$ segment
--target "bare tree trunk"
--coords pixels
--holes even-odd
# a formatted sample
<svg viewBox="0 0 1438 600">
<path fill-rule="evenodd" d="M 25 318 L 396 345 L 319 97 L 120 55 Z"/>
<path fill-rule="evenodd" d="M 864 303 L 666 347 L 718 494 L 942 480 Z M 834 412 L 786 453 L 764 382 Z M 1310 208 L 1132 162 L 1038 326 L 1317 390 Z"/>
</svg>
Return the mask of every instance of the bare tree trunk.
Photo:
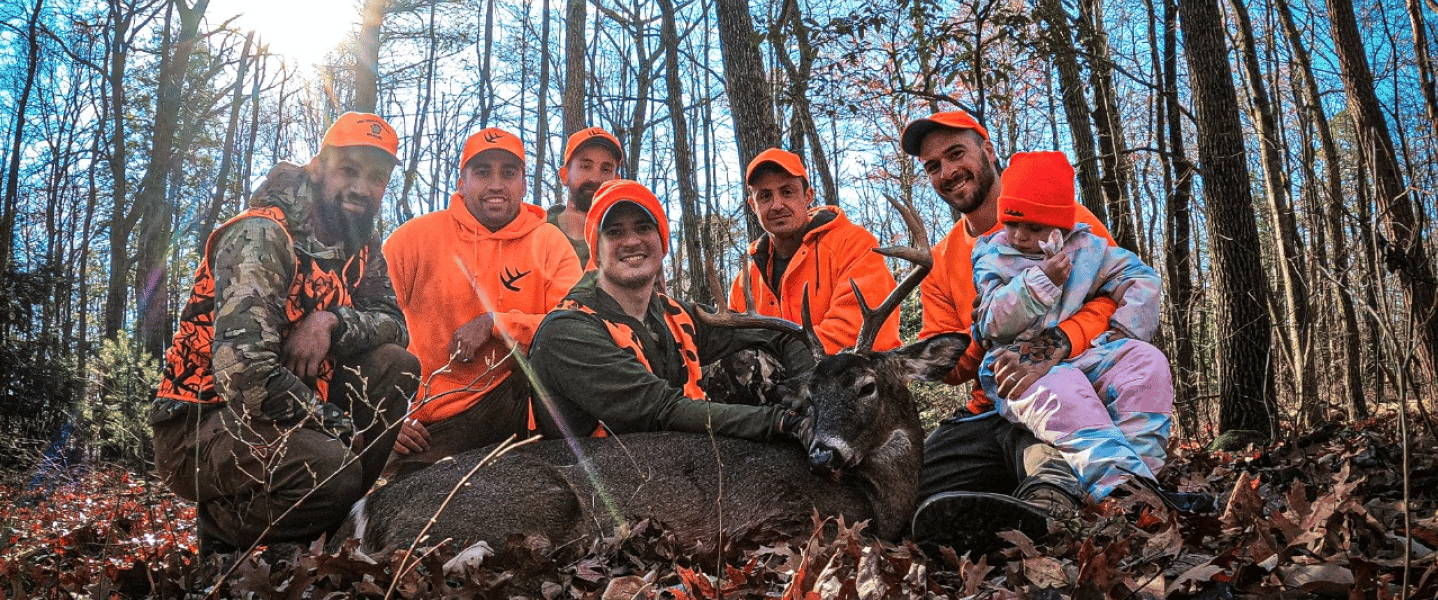
<svg viewBox="0 0 1438 600">
<path fill-rule="evenodd" d="M 1218 284 L 1213 288 L 1218 310 L 1218 365 L 1220 381 L 1220 431 L 1253 430 L 1272 436 L 1277 434 L 1277 408 L 1274 396 L 1274 372 L 1270 354 L 1271 322 L 1266 310 L 1269 294 L 1267 279 L 1257 258 L 1262 254 L 1253 212 L 1238 103 L 1224 41 L 1222 15 L 1215 0 L 1182 0 L 1179 7 L 1198 117 L 1198 147 L 1209 214 L 1209 227 Z"/>
<path fill-rule="evenodd" d="M 495 0 L 486 0 L 484 32 L 482 38 L 482 49 L 480 57 L 481 65 L 480 78 L 481 92 L 479 96 L 480 107 L 479 124 L 480 128 L 488 128 L 492 118 L 496 97 L 491 67 L 493 51 Z"/>
<path fill-rule="evenodd" d="M 361 16 L 362 20 L 355 52 L 355 70 L 354 74 L 355 90 L 353 104 L 353 110 L 361 112 L 375 113 L 378 105 L 378 65 L 381 28 L 391 0 L 365 0 Z"/>
<path fill-rule="evenodd" d="M 705 238 L 700 231 L 700 201 L 696 185 L 694 164 L 687 123 L 684 113 L 684 100 L 679 68 L 679 41 L 673 0 L 658 0 L 662 18 L 662 39 L 666 54 L 665 63 L 668 103 L 673 132 L 673 146 L 676 164 L 675 174 L 680 190 L 681 222 L 684 232 L 685 253 L 688 264 L 688 298 L 692 301 L 705 304 L 714 303 L 714 291 L 709 289 L 707 278 L 700 276 L 704 272 Z"/>
<path fill-rule="evenodd" d="M 1408 298 L 1409 315 L 1419 343 L 1421 364 L 1428 380 L 1438 376 L 1438 305 L 1438 283 L 1434 277 L 1432 264 L 1423 243 L 1424 234 L 1417 221 L 1416 211 L 1400 174 L 1391 138 L 1376 92 L 1351 0 L 1326 0 L 1334 41 L 1335 52 L 1338 56 L 1345 88 L 1355 123 L 1359 150 L 1368 163 L 1376 190 L 1377 207 L 1384 220 L 1387 238 L 1382 241 L 1385 265 L 1390 272 L 1396 271 Z"/>
<path fill-rule="evenodd" d="M 1081 36 L 1088 46 L 1090 67 L 1090 82 L 1094 97 L 1093 119 L 1100 151 L 1099 157 L 1104 167 L 1101 183 L 1107 207 L 1107 225 L 1116 242 L 1121 246 L 1135 252 L 1140 252 L 1136 230 L 1137 224 L 1128 191 L 1131 187 L 1132 164 L 1128 153 L 1117 101 L 1117 91 L 1113 81 L 1110 54 L 1099 0 L 1084 0 L 1079 3 L 1081 15 L 1079 20 Z"/>
<path fill-rule="evenodd" d="M 174 205 L 169 201 L 170 175 L 175 171 L 180 151 L 189 136 L 181 134 L 182 118 L 186 113 L 195 111 L 196 107 L 188 105 L 186 82 L 190 56 L 200 39 L 199 27 L 209 0 L 196 0 L 192 6 L 181 0 L 173 0 L 172 7 L 179 20 L 179 30 L 171 36 L 167 17 L 164 58 L 161 62 L 160 77 L 157 83 L 152 141 L 147 169 L 137 188 L 134 203 L 143 211 L 139 224 L 136 257 L 136 302 L 139 320 L 136 340 L 151 356 L 160 357 L 170 342 L 172 321 L 169 307 L 168 268 L 174 222 Z"/>
<path fill-rule="evenodd" d="M 396 206 L 396 218 L 398 223 L 404 223 L 415 215 L 410 202 L 410 194 L 418 176 L 417 172 L 420 159 L 420 152 L 430 114 L 430 107 L 433 96 L 433 88 L 437 59 L 438 36 L 436 32 L 436 2 L 431 2 L 428 23 L 428 44 L 424 69 L 424 87 L 416 117 L 415 129 L 407 145 L 407 159 L 404 164 L 402 190 Z"/>
<path fill-rule="evenodd" d="M 0 207 L 0 290 L 12 269 L 14 230 L 18 208 L 18 184 L 25 129 L 27 108 L 34 85 L 39 61 L 39 36 L 38 27 L 44 0 L 37 0 L 27 22 L 27 52 L 24 80 L 20 94 L 16 101 L 11 152 L 8 163 L 3 203 Z"/>
<path fill-rule="evenodd" d="M 1259 146 L 1263 164 L 1270 220 L 1276 244 L 1279 281 L 1290 318 L 1283 321 L 1284 343 L 1293 365 L 1297 396 L 1305 401 L 1314 398 L 1316 384 L 1315 375 L 1309 367 L 1309 294 L 1303 261 L 1303 251 L 1289 197 L 1287 172 L 1282 155 L 1282 143 L 1279 137 L 1278 123 L 1264 82 L 1248 10 L 1243 0 L 1230 0 L 1237 23 L 1240 53 L 1247 77 L 1253 107 L 1252 116 L 1260 138 Z"/>
<path fill-rule="evenodd" d="M 566 83 L 563 97 L 565 137 L 586 128 L 587 116 L 585 111 L 586 81 L 588 74 L 585 51 L 586 11 L 586 0 L 568 0 L 566 23 Z"/>
<path fill-rule="evenodd" d="M 809 33 L 803 21 L 798 4 L 793 0 L 785 0 L 779 21 L 771 29 L 769 38 L 790 82 L 789 92 L 798 126 L 798 131 L 809 144 L 811 157 L 808 168 L 817 173 L 823 192 L 821 196 L 825 204 L 838 205 L 837 182 L 829 163 L 822 140 L 819 136 L 808 97 L 808 88 L 815 52 L 809 39 Z M 800 60 L 797 65 L 787 52 L 783 30 L 785 25 L 789 26 L 798 49 Z M 796 143 L 790 150 L 799 151 Z"/>
<path fill-rule="evenodd" d="M 1171 312 L 1175 393 L 1175 408 L 1184 431 L 1190 436 L 1200 430 L 1197 419 L 1197 371 L 1193 335 L 1194 296 L 1192 246 L 1192 225 L 1191 208 L 1194 167 L 1186 153 L 1178 96 L 1177 41 L 1177 6 L 1175 0 L 1165 0 L 1163 8 L 1163 32 L 1162 61 L 1155 70 L 1162 73 L 1158 138 L 1161 153 L 1166 149 L 1173 176 L 1174 184 L 1165 206 L 1166 231 L 1166 281 Z"/>
<path fill-rule="evenodd" d="M 1438 90 L 1435 90 L 1435 77 L 1431 56 L 1428 49 L 1426 26 L 1422 8 L 1416 0 L 1407 0 L 1406 4 L 1414 37 L 1413 44 L 1416 60 L 1420 75 L 1420 88 L 1422 92 L 1426 110 L 1434 138 L 1438 140 Z"/>
<path fill-rule="evenodd" d="M 1099 162 L 1085 89 L 1069 23 L 1069 17 L 1059 0 L 1042 0 L 1038 11 L 1047 28 L 1042 37 L 1044 49 L 1057 70 L 1065 115 L 1068 122 L 1075 151 L 1075 168 L 1079 182 L 1079 190 L 1082 203 L 1102 222 L 1109 222 L 1100 179 Z"/>
<path fill-rule="evenodd" d="M 550 63 L 551 57 L 549 41 L 550 37 L 550 0 L 543 0 L 540 13 L 541 24 L 540 45 L 540 69 L 538 77 L 536 117 L 535 160 L 532 189 L 532 204 L 545 206 L 542 198 L 544 175 L 542 171 L 545 164 L 548 133 L 548 93 L 550 82 Z"/>
<path fill-rule="evenodd" d="M 721 52 L 724 60 L 725 88 L 730 101 L 732 118 L 735 126 L 739 165 L 745 165 L 762 151 L 779 144 L 779 129 L 773 113 L 774 102 L 768 91 L 761 56 L 753 40 L 755 32 L 747 1 L 741 0 L 715 0 L 715 7 L 720 39 Z M 763 233 L 746 202 L 744 208 L 749 239 L 754 239 Z"/>
<path fill-rule="evenodd" d="M 251 60 L 250 50 L 254 35 L 253 30 L 247 35 L 238 65 L 236 79 L 234 84 L 229 116 L 221 158 L 220 169 L 217 175 L 214 195 L 200 227 L 196 232 L 196 246 L 202 248 L 208 235 L 215 227 L 225 198 L 229 195 L 229 174 L 233 167 L 234 157 L 237 153 L 235 146 L 235 140 L 244 99 L 244 81 L 248 65 Z"/>
</svg>

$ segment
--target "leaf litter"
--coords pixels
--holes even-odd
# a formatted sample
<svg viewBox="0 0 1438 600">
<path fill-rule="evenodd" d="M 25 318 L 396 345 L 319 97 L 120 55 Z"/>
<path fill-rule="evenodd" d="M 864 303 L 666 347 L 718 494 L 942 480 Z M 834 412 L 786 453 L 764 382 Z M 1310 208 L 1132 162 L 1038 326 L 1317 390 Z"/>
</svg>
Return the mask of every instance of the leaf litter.
<svg viewBox="0 0 1438 600">
<path fill-rule="evenodd" d="M 866 524 L 814 518 L 814 533 L 806 538 L 730 542 L 725 561 L 681 555 L 663 524 L 642 521 L 613 538 L 597 541 L 576 559 L 559 561 L 516 536 L 480 564 L 464 560 L 445 567 L 461 550 L 447 545 L 366 557 L 351 539 L 331 553 L 320 542 L 309 546 L 277 545 L 240 556 L 197 557 L 193 508 L 148 478 L 115 469 L 88 470 L 49 487 L 0 486 L 0 598 L 486 598 L 669 599 L 770 598 L 778 600 L 909 598 L 952 598 L 1074 600 L 1169 598 L 1200 600 L 1334 598 L 1400 599 L 1420 599 L 1438 598 L 1438 453 L 1431 427 L 1410 441 L 1410 522 L 1405 522 L 1401 452 L 1391 418 L 1348 427 L 1330 426 L 1293 439 L 1236 453 L 1177 446 L 1160 478 L 1170 488 L 1215 494 L 1223 509 L 1212 515 L 1183 514 L 1166 508 L 1154 495 L 1136 494 L 1089 507 L 1075 520 L 1052 523 L 1049 537 L 1036 542 L 1015 531 L 1004 534 L 1013 546 L 983 557 L 948 548 L 928 557 L 914 544 L 878 542 L 866 534 Z"/>
</svg>

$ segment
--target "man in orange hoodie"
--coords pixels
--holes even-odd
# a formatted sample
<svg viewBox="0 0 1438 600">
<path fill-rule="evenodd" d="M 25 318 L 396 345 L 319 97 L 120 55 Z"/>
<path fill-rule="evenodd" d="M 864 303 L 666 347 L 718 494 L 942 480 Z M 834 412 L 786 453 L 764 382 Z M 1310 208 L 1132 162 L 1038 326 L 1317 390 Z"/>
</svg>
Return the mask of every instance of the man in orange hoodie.
<svg viewBox="0 0 1438 600">
<path fill-rule="evenodd" d="M 836 206 L 813 206 L 815 194 L 799 155 L 772 147 L 758 154 L 745 169 L 749 204 L 766 233 L 750 245 L 746 264 L 756 313 L 801 322 L 803 297 L 807 288 L 814 329 L 829 354 L 854 345 L 862 324 L 862 314 L 852 281 L 870 304 L 879 302 L 897 286 L 882 256 L 872 251 L 878 244 L 873 234 L 848 220 L 843 210 Z M 873 350 L 882 351 L 899 347 L 897 310 L 879 331 Z M 745 277 L 739 276 L 731 286 L 730 309 L 745 311 Z"/>
<path fill-rule="evenodd" d="M 458 188 L 446 210 L 420 216 L 400 226 L 384 245 L 397 298 L 410 328 L 410 351 L 420 358 L 422 377 L 421 389 L 396 443 L 390 469 L 393 477 L 401 477 L 445 457 L 515 436 L 527 437 L 533 429 L 529 400 L 531 387 L 525 376 L 513 373 L 518 354 L 526 353 L 536 327 L 581 277 L 580 264 L 562 231 L 547 223 L 543 209 L 525 202 L 524 149 L 517 136 L 491 127 L 471 135 L 464 145 Z"/>
</svg>

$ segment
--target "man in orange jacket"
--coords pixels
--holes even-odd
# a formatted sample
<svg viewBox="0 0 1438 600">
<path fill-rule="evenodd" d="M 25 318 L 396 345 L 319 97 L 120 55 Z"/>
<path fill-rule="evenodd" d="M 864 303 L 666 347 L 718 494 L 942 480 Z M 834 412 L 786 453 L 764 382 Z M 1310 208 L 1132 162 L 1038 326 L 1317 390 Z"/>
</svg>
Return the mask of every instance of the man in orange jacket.
<svg viewBox="0 0 1438 600">
<path fill-rule="evenodd" d="M 873 234 L 848 220 L 843 210 L 835 206 L 813 206 L 815 194 L 799 155 L 773 147 L 758 154 L 745 169 L 749 204 L 766 233 L 750 245 L 746 265 L 756 312 L 802 323 L 802 298 L 807 288 L 814 329 L 829 354 L 854 345 L 863 321 L 853 282 L 869 303 L 881 302 L 897 285 L 882 256 L 872 251 L 878 244 Z M 889 350 L 899 346 L 898 324 L 899 316 L 897 311 L 882 325 L 873 350 Z M 729 306 L 734 311 L 745 311 L 745 277 L 739 276 L 731 287 Z"/>
<path fill-rule="evenodd" d="M 986 349 L 974 343 L 946 380 L 950 384 L 976 383 L 966 409 L 941 422 L 925 441 L 925 461 L 919 492 L 920 507 L 913 520 L 913 538 L 921 544 L 962 546 L 981 550 L 999 544 L 995 531 L 1018 528 L 1032 537 L 1045 535 L 1049 516 L 1076 513 L 1083 490 L 1069 465 L 1055 448 L 1036 439 L 1031 432 L 1000 417 L 977 384 L 977 370 Z M 924 320 L 920 338 L 947 332 L 970 332 L 976 293 L 971 254 L 978 238 L 1000 228 L 997 205 L 1001 190 L 996 153 L 985 128 L 966 112 L 957 109 L 914 121 L 905 128 L 900 142 L 905 152 L 919 159 L 937 195 L 963 215 L 946 237 L 933 247 L 934 268 L 920 286 Z M 1118 304 L 1106 297 L 1097 297 L 1045 336 L 1046 344 L 1034 344 L 1043 359 L 1033 362 L 1009 352 L 995 363 L 998 391 L 1006 397 L 1021 395 L 1059 361 L 1086 350 L 1094 337 L 1105 331 Z M 1076 210 L 1076 220 L 1089 224 L 1093 233 L 1113 242 L 1108 230 L 1081 204 Z"/>
<path fill-rule="evenodd" d="M 586 218 L 592 204 L 594 195 L 600 184 L 617 178 L 618 168 L 623 162 L 623 152 L 617 138 L 602 128 L 591 127 L 575 133 L 568 138 L 559 175 L 561 183 L 567 190 L 566 204 L 556 205 L 548 210 L 547 221 L 562 230 L 569 240 L 583 269 L 587 269 L 590 255 L 584 236 Z"/>
<path fill-rule="evenodd" d="M 458 189 L 446 210 L 420 216 L 400 226 L 384 244 L 398 301 L 410 328 L 410 349 L 420 360 L 423 377 L 420 392 L 395 445 L 390 470 L 396 479 L 450 455 L 506 439 L 511 435 L 527 437 L 533 429 L 529 380 L 513 373 L 517 353 L 526 353 L 536 327 L 581 277 L 580 265 L 563 232 L 546 222 L 543 209 L 525 202 L 524 149 L 517 136 L 492 127 L 471 135 L 464 145 Z"/>
</svg>

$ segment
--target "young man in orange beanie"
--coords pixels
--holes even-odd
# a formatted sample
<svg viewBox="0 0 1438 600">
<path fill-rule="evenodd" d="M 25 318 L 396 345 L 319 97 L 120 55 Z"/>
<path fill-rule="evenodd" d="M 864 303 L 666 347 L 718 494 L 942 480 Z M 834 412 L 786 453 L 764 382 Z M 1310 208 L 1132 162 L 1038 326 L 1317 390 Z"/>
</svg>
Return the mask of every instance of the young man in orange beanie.
<svg viewBox="0 0 1438 600">
<path fill-rule="evenodd" d="M 1092 233 L 1088 224 L 1075 222 L 1074 169 L 1060 151 L 1013 154 L 1003 175 L 998 207 L 1001 230 L 981 237 L 973 249 L 974 279 L 980 301 L 973 329 L 976 340 L 989 349 L 1046 344 L 1043 332 L 1071 317 L 1095 297 L 1108 297 L 1118 304 L 1106 331 L 1092 340 L 1092 347 L 1055 365 L 1024 393 L 1010 396 L 1000 394 L 994 376 L 995 352 L 985 355 L 978 378 L 1001 415 L 1058 448 L 1072 466 L 1092 499 L 1100 501 L 1133 476 L 1150 480 L 1163 465 L 1172 412 L 1173 390 L 1169 366 L 1163 353 L 1147 342 L 1158 329 L 1161 286 L 1157 273 L 1134 254 Z"/>
<path fill-rule="evenodd" d="M 249 208 L 215 230 L 208 238 L 189 300 L 182 312 L 150 416 L 158 472 L 173 492 L 196 504 L 201 553 L 228 552 L 258 543 L 308 542 L 333 529 L 378 477 L 418 381 L 418 360 L 403 348 L 409 339 L 373 224 L 397 159 L 398 140 L 395 130 L 378 115 L 352 112 L 341 115 L 327 131 L 320 152 L 305 166 L 277 163 L 249 201 Z"/>
<path fill-rule="evenodd" d="M 811 352 L 791 336 L 767 330 L 712 328 L 696 317 L 696 307 L 655 290 L 668 248 L 668 222 L 661 204 L 645 186 L 630 180 L 613 180 L 600 186 L 586 222 L 586 235 L 595 266 L 538 328 L 530 354 L 545 406 L 542 425 L 548 437 L 569 437 L 645 431 L 672 430 L 756 439 L 799 435 L 807 418 L 780 406 L 758 406 L 710 402 L 699 385 L 702 366 L 728 354 L 758 346 L 780 357 L 789 373 L 806 373 L 814 368 Z"/>
<path fill-rule="evenodd" d="M 897 286 L 882 256 L 872 251 L 879 246 L 873 234 L 848 220 L 843 210 L 833 206 L 813 207 L 814 193 L 799 155 L 773 147 L 758 154 L 746 168 L 747 199 L 765 233 L 750 245 L 746 266 L 756 313 L 802 323 L 803 297 L 807 290 L 814 329 L 829 354 L 854 345 L 863 321 L 855 285 L 869 302 L 879 302 Z M 899 347 L 898 314 L 897 310 L 880 330 L 873 349 L 879 352 Z M 732 284 L 729 302 L 731 310 L 746 311 L 744 277 L 740 276 Z"/>
<path fill-rule="evenodd" d="M 491 127 L 469 136 L 463 148 L 458 188 L 446 210 L 423 215 L 401 225 L 384 244 L 398 299 L 410 326 L 412 350 L 420 359 L 424 384 L 395 445 L 390 473 L 396 479 L 445 457 L 515 436 L 525 437 L 531 432 L 528 379 L 516 371 L 516 354 L 526 351 L 538 324 L 580 278 L 580 264 L 560 231 L 545 221 L 543 209 L 525 202 L 524 150 L 520 139 L 505 131 Z"/>
<path fill-rule="evenodd" d="M 548 221 L 564 232 L 579 259 L 581 268 L 588 270 L 590 253 L 584 238 L 585 221 L 593 201 L 593 197 L 600 184 L 615 179 L 623 159 L 623 152 L 617 137 L 600 127 L 589 127 L 573 134 L 568 138 L 563 157 L 563 164 L 559 172 L 560 181 L 567 191 L 566 203 L 553 206 L 548 211 Z"/>
</svg>

